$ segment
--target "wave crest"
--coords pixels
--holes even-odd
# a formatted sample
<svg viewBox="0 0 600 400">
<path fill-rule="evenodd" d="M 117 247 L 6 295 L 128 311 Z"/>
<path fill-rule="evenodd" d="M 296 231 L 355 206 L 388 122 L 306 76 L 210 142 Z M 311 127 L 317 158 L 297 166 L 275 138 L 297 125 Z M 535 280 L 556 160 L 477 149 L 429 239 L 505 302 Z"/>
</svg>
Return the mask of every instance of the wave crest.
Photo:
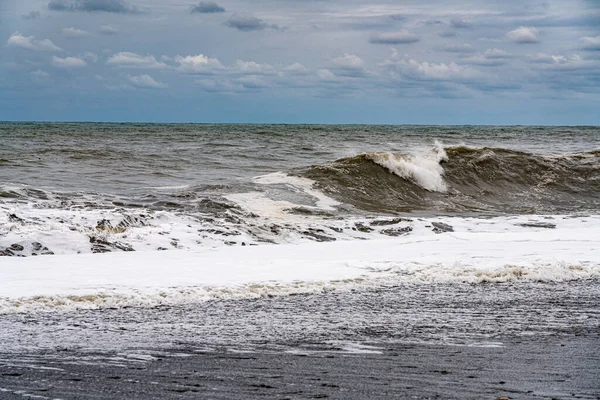
<svg viewBox="0 0 600 400">
<path fill-rule="evenodd" d="M 297 170 L 296 174 L 314 180 L 318 188 L 339 201 L 351 204 L 361 209 L 376 212 L 406 212 L 418 210 L 445 212 L 538 213 L 571 212 L 587 212 L 600 209 L 600 151 L 594 151 L 565 155 L 541 155 L 502 148 L 458 146 L 445 148 L 437 143 L 431 150 L 412 154 L 395 154 L 387 152 L 364 153 L 353 157 L 340 159 L 333 162 Z"/>
<path fill-rule="evenodd" d="M 385 168 L 389 171 L 400 177 L 414 182 L 424 189 L 433 192 L 446 192 L 448 188 L 443 176 L 445 171 L 440 163 L 449 159 L 442 145 L 437 145 L 430 151 L 412 155 L 399 155 L 387 152 L 375 153 L 365 153 L 365 158 Z"/>
</svg>

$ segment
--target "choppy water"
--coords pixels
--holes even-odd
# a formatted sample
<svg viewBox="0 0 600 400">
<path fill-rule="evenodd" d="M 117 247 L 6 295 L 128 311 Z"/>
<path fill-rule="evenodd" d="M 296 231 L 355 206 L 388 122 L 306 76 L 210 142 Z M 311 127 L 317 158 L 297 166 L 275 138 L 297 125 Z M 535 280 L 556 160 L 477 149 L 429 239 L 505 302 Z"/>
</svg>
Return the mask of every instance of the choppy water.
<svg viewBox="0 0 600 400">
<path fill-rule="evenodd" d="M 383 216 L 486 216 L 596 213 L 600 206 L 600 127 L 453 127 L 401 126 L 124 124 L 71 123 L 0 123 L 0 249 L 4 255 L 18 255 L 194 247 L 188 229 L 175 238 L 172 233 L 194 225 L 196 245 L 232 244 L 307 240 L 334 240 L 370 233 L 358 225 Z M 160 226 L 170 225 L 168 240 L 160 240 Z"/>
</svg>

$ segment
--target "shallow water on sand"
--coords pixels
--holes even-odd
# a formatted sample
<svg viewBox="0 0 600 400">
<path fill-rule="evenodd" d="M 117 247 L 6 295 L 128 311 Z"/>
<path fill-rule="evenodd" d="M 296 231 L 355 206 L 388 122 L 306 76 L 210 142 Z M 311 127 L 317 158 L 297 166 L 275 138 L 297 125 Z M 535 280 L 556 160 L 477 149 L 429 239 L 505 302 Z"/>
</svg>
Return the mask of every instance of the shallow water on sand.
<svg viewBox="0 0 600 400">
<path fill-rule="evenodd" d="M 600 342 L 599 312 L 600 286 L 591 282 L 573 282 L 564 284 L 539 284 L 394 286 L 376 290 L 337 292 L 247 301 L 219 301 L 191 306 L 163 307 L 148 310 L 130 309 L 3 316 L 0 322 L 0 398 L 17 399 L 29 394 L 49 398 L 75 399 L 93 392 L 95 398 L 194 398 L 227 399 L 282 398 L 308 399 L 313 398 L 355 399 L 374 398 L 450 398 L 595 399 L 600 394 L 597 346 Z"/>
</svg>

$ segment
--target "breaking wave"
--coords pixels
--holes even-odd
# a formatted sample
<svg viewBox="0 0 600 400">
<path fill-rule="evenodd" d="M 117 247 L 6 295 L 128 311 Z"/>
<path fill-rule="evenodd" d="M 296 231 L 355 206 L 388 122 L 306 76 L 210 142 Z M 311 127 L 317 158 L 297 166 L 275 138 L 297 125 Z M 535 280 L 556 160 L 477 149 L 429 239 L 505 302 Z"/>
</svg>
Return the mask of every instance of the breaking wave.
<svg viewBox="0 0 600 400">
<path fill-rule="evenodd" d="M 402 156 L 386 152 L 380 153 L 368 153 L 364 155 L 366 159 L 371 161 L 385 168 L 390 172 L 400 177 L 413 182 L 426 190 L 436 192 L 447 192 L 447 185 L 443 178 L 444 172 L 441 162 L 449 160 L 444 149 L 440 146 L 436 146 L 432 151 L 417 155 L 412 155 Z"/>
<path fill-rule="evenodd" d="M 364 210 L 375 212 L 408 212 L 412 211 L 509 213 L 576 212 L 598 210 L 600 206 L 600 150 L 567 155 L 541 155 L 501 148 L 457 146 L 444 148 L 438 144 L 433 149 L 417 154 L 395 154 L 387 152 L 364 153 L 325 164 L 296 170 L 295 174 L 314 180 L 317 188 L 338 200 Z"/>
</svg>

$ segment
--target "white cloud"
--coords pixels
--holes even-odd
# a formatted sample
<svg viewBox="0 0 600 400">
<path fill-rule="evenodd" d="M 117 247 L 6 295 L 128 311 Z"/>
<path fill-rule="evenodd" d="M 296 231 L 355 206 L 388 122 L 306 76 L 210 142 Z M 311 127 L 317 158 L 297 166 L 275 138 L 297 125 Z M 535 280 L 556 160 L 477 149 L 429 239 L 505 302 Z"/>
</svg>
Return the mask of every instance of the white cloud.
<svg viewBox="0 0 600 400">
<path fill-rule="evenodd" d="M 144 88 L 163 89 L 169 86 L 168 85 L 159 81 L 157 81 L 153 78 L 146 74 L 142 74 L 144 75 L 130 76 L 128 77 L 129 81 L 135 86 L 140 88 Z"/>
<path fill-rule="evenodd" d="M 297 62 L 283 68 L 283 72 L 288 74 L 299 75 L 304 75 L 309 73 L 308 69 L 303 65 Z"/>
<path fill-rule="evenodd" d="M 98 57 L 95 53 L 91 52 L 87 51 L 89 52 L 82 53 L 84 54 L 80 57 L 82 58 L 93 63 L 95 63 L 98 61 Z"/>
<path fill-rule="evenodd" d="M 35 71 L 31 71 L 30 74 L 31 77 L 36 80 L 41 81 L 47 80 L 50 76 L 50 74 L 42 70 L 39 69 Z"/>
<path fill-rule="evenodd" d="M 7 46 L 13 47 L 17 47 L 37 51 L 62 51 L 62 49 L 54 44 L 53 42 L 48 39 L 38 40 L 31 36 L 26 37 L 22 35 L 18 32 L 16 32 L 11 35 L 7 41 Z"/>
<path fill-rule="evenodd" d="M 155 57 L 150 55 L 143 56 L 135 53 L 129 52 L 121 52 L 113 55 L 107 60 L 106 64 L 111 65 L 128 68 L 140 68 L 157 69 L 166 68 L 169 66 L 163 62 L 157 61 Z"/>
<path fill-rule="evenodd" d="M 259 89 L 272 86 L 268 83 L 261 77 L 251 75 L 249 76 L 245 76 L 238 79 L 235 81 L 238 83 L 245 89 Z"/>
<path fill-rule="evenodd" d="M 576 54 L 567 56 L 565 55 L 554 55 L 543 53 L 537 53 L 528 57 L 531 63 L 539 64 L 539 68 L 544 70 L 569 71 L 582 71 L 586 70 L 595 71 L 599 70 L 597 60 L 587 60 Z"/>
<path fill-rule="evenodd" d="M 42 39 L 44 40 L 37 41 L 36 45 L 38 50 L 47 51 L 62 51 L 64 50 L 57 46 L 50 40 L 48 39 Z"/>
<path fill-rule="evenodd" d="M 179 55 L 175 57 L 175 62 L 179 64 L 178 70 L 182 72 L 203 74 L 210 73 L 223 67 L 219 61 L 219 60 L 205 56 L 203 54 L 199 54 L 194 56 L 191 55 L 183 57 Z"/>
<path fill-rule="evenodd" d="M 110 25 L 104 25 L 100 27 L 100 33 L 107 35 L 115 35 L 119 33 L 119 30 L 116 28 Z"/>
<path fill-rule="evenodd" d="M 68 57 L 62 58 L 54 56 L 52 58 L 52 63 L 55 67 L 68 69 L 73 68 L 81 68 L 87 66 L 86 61 L 80 58 L 74 57 Z"/>
<path fill-rule="evenodd" d="M 583 45 L 584 50 L 600 50 L 600 36 L 596 36 L 594 37 L 582 37 L 580 40 Z"/>
<path fill-rule="evenodd" d="M 261 74 L 268 75 L 273 74 L 276 72 L 273 66 L 266 64 L 260 64 L 252 61 L 248 62 L 240 61 L 242 60 L 237 60 L 236 67 L 238 71 L 244 74 Z"/>
<path fill-rule="evenodd" d="M 364 60 L 355 54 L 346 53 L 342 55 L 334 58 L 329 61 L 336 75 L 341 76 L 348 76 L 353 77 L 362 76 L 366 73 L 365 68 L 366 66 Z"/>
<path fill-rule="evenodd" d="M 20 33 L 16 32 L 12 35 L 11 35 L 7 41 L 8 46 L 24 48 L 34 50 L 37 48 L 34 44 L 34 37 L 23 37 Z"/>
<path fill-rule="evenodd" d="M 320 69 L 317 71 L 317 75 L 321 80 L 328 81 L 337 81 L 336 77 L 337 76 L 330 71 L 331 70 L 325 69 Z"/>
<path fill-rule="evenodd" d="M 404 29 L 404 30 L 393 32 L 387 32 L 379 33 L 372 35 L 370 39 L 370 43 L 379 44 L 406 44 L 418 42 L 420 39 L 418 36 Z"/>
<path fill-rule="evenodd" d="M 484 53 L 484 57 L 488 58 L 489 59 L 502 59 L 511 58 L 512 56 L 511 54 L 503 50 L 495 48 L 491 49 L 487 49 Z"/>
<path fill-rule="evenodd" d="M 203 79 L 198 79 L 194 82 L 199 85 L 201 89 L 207 92 L 216 93 L 234 93 L 242 91 L 244 88 L 240 84 L 236 84 L 232 82 L 225 80 Z"/>
<path fill-rule="evenodd" d="M 538 36 L 540 32 L 534 27 L 528 27 L 522 26 L 518 28 L 511 31 L 506 34 L 507 39 L 511 41 L 516 43 L 523 44 L 535 43 L 539 42 Z"/>
<path fill-rule="evenodd" d="M 470 81 L 480 78 L 484 75 L 477 70 L 467 66 L 458 65 L 454 62 L 444 63 L 432 63 L 424 61 L 420 62 L 407 56 L 409 55 L 400 56 L 395 48 L 390 59 L 380 65 L 389 70 L 393 77 L 403 80 L 406 79 L 438 81 Z"/>
<path fill-rule="evenodd" d="M 536 53 L 528 57 L 530 62 L 534 63 L 543 64 L 560 64 L 565 63 L 569 60 L 563 55 L 554 55 L 543 53 Z"/>
<path fill-rule="evenodd" d="M 89 33 L 89 32 L 77 28 L 71 27 L 67 27 L 69 28 L 63 28 L 62 31 L 63 35 L 70 38 L 77 38 L 84 37 L 90 34 Z"/>
<path fill-rule="evenodd" d="M 491 67 L 506 65 L 508 59 L 514 57 L 509 53 L 500 49 L 494 48 L 492 49 L 488 49 L 484 52 L 464 59 L 461 61 L 468 64 Z"/>
</svg>

